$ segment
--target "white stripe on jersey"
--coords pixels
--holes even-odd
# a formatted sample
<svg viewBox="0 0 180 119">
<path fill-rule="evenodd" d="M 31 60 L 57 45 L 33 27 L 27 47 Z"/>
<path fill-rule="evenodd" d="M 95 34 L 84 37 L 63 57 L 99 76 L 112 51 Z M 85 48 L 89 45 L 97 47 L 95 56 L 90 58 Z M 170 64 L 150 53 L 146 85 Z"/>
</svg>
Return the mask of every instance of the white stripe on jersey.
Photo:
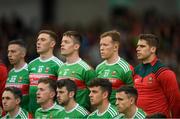
<svg viewBox="0 0 180 119">
<path fill-rule="evenodd" d="M 85 116 L 89 114 L 88 113 L 85 109 L 80 106 L 79 105 L 76 109 L 77 111 L 81 113 L 81 114 Z"/>
<path fill-rule="evenodd" d="M 81 61 L 77 63 L 82 66 L 85 70 L 90 70 L 90 66 L 82 60 L 79 60 Z"/>
<path fill-rule="evenodd" d="M 102 65 L 107 61 L 103 61 L 103 62 L 99 64 L 96 68 L 96 70 Z"/>
<path fill-rule="evenodd" d="M 115 117 L 118 113 L 110 106 L 108 110 L 108 111 L 112 117 Z"/>
<path fill-rule="evenodd" d="M 63 62 L 58 59 L 58 58 L 54 56 L 53 55 L 52 60 L 58 64 L 60 66 L 64 65 L 63 64 Z"/>
<path fill-rule="evenodd" d="M 129 71 L 130 70 L 128 64 L 127 64 L 121 59 L 118 63 L 123 69 L 125 73 Z"/>
</svg>

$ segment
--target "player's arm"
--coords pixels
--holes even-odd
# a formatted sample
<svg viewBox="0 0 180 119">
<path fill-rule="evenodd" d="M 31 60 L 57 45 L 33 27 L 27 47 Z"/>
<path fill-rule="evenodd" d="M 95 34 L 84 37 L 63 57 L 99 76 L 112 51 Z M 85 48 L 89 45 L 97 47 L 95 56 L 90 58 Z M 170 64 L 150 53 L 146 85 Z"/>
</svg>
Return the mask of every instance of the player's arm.
<svg viewBox="0 0 180 119">
<path fill-rule="evenodd" d="M 176 76 L 174 72 L 168 69 L 164 71 L 159 73 L 158 77 L 157 77 L 160 82 L 160 84 L 167 99 L 170 110 L 171 108 L 172 117 L 180 117 L 180 92 L 178 86 L 177 79 L 176 81 Z"/>
</svg>

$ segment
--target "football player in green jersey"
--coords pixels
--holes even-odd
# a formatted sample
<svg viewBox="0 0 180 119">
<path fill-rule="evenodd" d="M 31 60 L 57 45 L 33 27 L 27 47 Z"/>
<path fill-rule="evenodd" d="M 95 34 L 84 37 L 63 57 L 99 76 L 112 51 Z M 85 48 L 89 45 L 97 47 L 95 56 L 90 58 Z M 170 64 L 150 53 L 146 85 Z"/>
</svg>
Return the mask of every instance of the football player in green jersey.
<svg viewBox="0 0 180 119">
<path fill-rule="evenodd" d="M 58 68 L 62 66 L 63 62 L 53 55 L 53 50 L 55 46 L 57 40 L 57 36 L 56 33 L 50 30 L 41 30 L 38 35 L 36 44 L 37 50 L 37 52 L 40 56 L 29 63 L 28 68 L 29 72 L 30 84 L 29 96 L 31 97 L 29 101 L 29 111 L 34 114 L 37 108 L 39 108 L 39 106 L 36 102 L 36 94 L 38 82 L 39 79 L 42 78 L 47 77 L 55 81 L 56 82 L 58 74 Z"/>
<path fill-rule="evenodd" d="M 6 87 L 9 86 L 13 86 L 17 87 L 22 90 L 23 97 L 21 105 L 21 107 L 26 109 L 27 111 L 28 109 L 28 105 L 27 105 L 29 101 L 29 83 L 30 85 L 29 77 L 28 66 L 26 62 L 25 63 L 25 58 L 27 49 L 24 41 L 20 40 L 13 40 L 9 42 L 8 47 L 8 58 L 11 65 L 13 65 L 13 67 L 8 74 L 8 78 L 6 82 Z"/>
<path fill-rule="evenodd" d="M 64 64 L 61 68 L 58 75 L 58 80 L 69 78 L 75 82 L 78 88 L 76 96 L 76 98 L 75 98 L 77 102 L 78 103 L 82 106 L 89 110 L 90 106 L 89 98 L 88 96 L 89 92 L 86 86 L 92 79 L 96 77 L 96 74 L 92 67 L 88 65 L 85 61 L 80 58 L 79 54 L 79 50 L 82 42 L 82 39 L 81 34 L 75 31 L 68 31 L 63 34 L 63 35 L 61 43 L 61 54 L 66 57 L 66 61 Z"/>
<path fill-rule="evenodd" d="M 116 117 L 118 115 L 118 111 L 117 113 L 116 107 L 114 107 L 114 106 L 110 104 L 109 99 L 112 89 L 112 85 L 109 81 L 108 79 L 97 78 L 93 80 L 92 80 L 88 86 L 90 91 L 90 94 L 89 94 L 91 105 L 97 108 L 97 109 L 88 116 L 88 119 L 94 119 L 92 118 L 96 119 L 99 118 L 108 119 Z"/>
<path fill-rule="evenodd" d="M 144 111 L 136 106 L 137 99 L 138 97 L 138 93 L 136 89 L 134 87 L 130 86 L 123 86 L 119 88 L 116 93 L 116 104 L 119 111 L 120 115 L 117 116 L 117 119 L 119 118 L 119 119 L 123 118 L 121 119 L 126 118 L 139 119 L 145 119 L 146 115 Z"/>
<path fill-rule="evenodd" d="M 56 104 L 55 99 L 56 101 L 56 82 L 49 78 L 41 78 L 40 80 L 39 78 L 37 89 L 38 87 L 37 93 L 36 91 L 37 97 L 37 103 L 40 104 L 40 108 L 37 109 L 35 113 L 35 118 L 47 118 L 51 119 L 54 118 L 58 118 L 60 117 L 60 113 L 63 109 L 63 107 L 60 107 L 62 106 Z"/>
<path fill-rule="evenodd" d="M 25 110 L 20 107 L 20 105 L 22 97 L 22 93 L 20 89 L 16 87 L 6 87 L 3 93 L 2 98 L 3 110 L 8 113 L 2 118 L 5 119 L 26 119 L 31 118 L 31 115 Z"/>
<path fill-rule="evenodd" d="M 58 80 L 57 83 L 57 99 L 60 105 L 62 105 L 64 108 L 65 109 L 61 112 L 60 113 L 61 118 L 67 119 L 76 118 L 80 119 L 85 118 L 88 116 L 88 111 L 77 103 L 75 100 L 76 90 L 77 92 L 77 87 L 74 81 L 73 81 L 69 79 L 61 79 L 63 80 Z"/>
<path fill-rule="evenodd" d="M 105 78 L 109 80 L 112 84 L 112 89 L 113 89 L 111 94 L 110 99 L 111 104 L 115 105 L 115 97 L 116 91 L 120 86 L 125 85 L 133 85 L 133 78 L 132 73 L 133 67 L 130 65 L 129 65 L 127 61 L 126 61 L 121 57 L 119 55 L 120 38 L 120 34 L 118 31 L 112 30 L 113 31 L 108 31 L 101 34 L 100 39 L 100 54 L 102 59 L 104 59 L 104 61 L 97 66 L 96 69 L 97 77 L 100 78 Z"/>
</svg>

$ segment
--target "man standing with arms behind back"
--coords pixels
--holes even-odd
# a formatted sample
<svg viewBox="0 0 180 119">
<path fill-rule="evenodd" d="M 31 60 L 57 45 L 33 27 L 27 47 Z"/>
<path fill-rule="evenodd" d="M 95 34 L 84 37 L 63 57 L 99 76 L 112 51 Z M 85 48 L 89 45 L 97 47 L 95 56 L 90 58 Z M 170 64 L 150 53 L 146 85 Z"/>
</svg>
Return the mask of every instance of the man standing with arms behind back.
<svg viewBox="0 0 180 119">
<path fill-rule="evenodd" d="M 152 34 L 141 34 L 138 41 L 136 50 L 137 52 L 137 56 L 138 60 L 142 61 L 142 63 L 135 67 L 135 77 L 134 75 L 135 86 L 138 91 L 139 96 L 137 102 L 137 106 L 141 108 L 149 115 L 149 114 L 158 113 L 162 113 L 169 117 L 180 117 L 180 94 L 177 82 L 175 73 L 161 63 L 162 62 L 158 59 L 156 54 L 158 49 L 159 44 L 159 40 L 158 37 Z"/>
<path fill-rule="evenodd" d="M 120 86 L 125 85 L 133 85 L 132 74 L 132 66 L 128 64 L 128 62 L 124 60 L 124 59 L 120 57 L 118 51 L 119 51 L 120 39 L 120 33 L 114 30 L 113 31 L 109 31 L 104 33 L 100 36 L 100 52 L 102 59 L 104 59 L 105 60 L 96 67 L 97 77 L 100 78 L 107 78 L 112 84 L 112 93 L 110 97 L 110 100 L 111 104 L 115 105 L 115 97 L 116 91 Z"/>
<path fill-rule="evenodd" d="M 57 40 L 57 36 L 55 32 L 48 30 L 41 30 L 39 33 L 37 40 L 36 46 L 37 48 L 37 53 L 41 56 L 37 58 L 30 62 L 28 67 L 30 75 L 29 74 L 30 82 L 30 87 L 29 94 L 31 98 L 30 99 L 29 107 L 29 111 L 33 113 L 34 114 L 36 110 L 39 106 L 36 102 L 36 93 L 37 89 L 38 81 L 40 78 L 44 78 L 46 77 L 56 81 L 58 74 L 58 70 L 62 65 L 63 63 L 58 58 L 53 55 L 53 50 L 55 46 Z"/>
<path fill-rule="evenodd" d="M 61 54 L 65 56 L 66 60 L 66 61 L 59 72 L 58 76 L 58 80 L 62 79 L 66 79 L 68 78 L 72 80 L 76 83 L 78 90 L 77 88 L 76 98 L 75 98 L 77 102 L 78 103 L 82 106 L 89 110 L 90 108 L 90 104 L 88 94 L 89 96 L 89 92 L 86 86 L 90 81 L 92 79 L 96 76 L 96 74 L 94 70 L 83 60 L 80 58 L 79 53 L 80 48 L 82 41 L 82 39 L 81 34 L 75 31 L 68 31 L 64 33 L 63 36 L 61 43 Z"/>
<path fill-rule="evenodd" d="M 29 95 L 29 77 L 28 66 L 26 62 L 25 63 L 25 58 L 27 50 L 24 41 L 20 40 L 13 40 L 9 42 L 8 47 L 8 58 L 11 65 L 13 65 L 13 67 L 8 74 L 8 78 L 6 83 L 6 87 L 13 86 L 18 88 L 21 89 L 23 96 L 23 98 L 21 102 L 21 107 L 27 110 L 28 112 Z"/>
</svg>

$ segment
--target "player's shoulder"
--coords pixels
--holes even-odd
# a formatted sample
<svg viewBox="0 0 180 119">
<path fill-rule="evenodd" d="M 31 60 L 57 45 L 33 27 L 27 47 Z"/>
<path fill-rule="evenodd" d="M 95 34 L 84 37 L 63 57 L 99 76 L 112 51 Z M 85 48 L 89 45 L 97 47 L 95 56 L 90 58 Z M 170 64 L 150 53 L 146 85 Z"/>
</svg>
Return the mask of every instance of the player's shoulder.
<svg viewBox="0 0 180 119">
<path fill-rule="evenodd" d="M 122 58 L 120 58 L 117 63 L 119 67 L 120 66 L 122 68 L 125 73 L 129 71 L 130 71 L 130 66 L 128 62 Z"/>
<path fill-rule="evenodd" d="M 92 68 L 88 63 L 81 59 L 78 61 L 78 63 L 83 69 L 88 70 L 92 69 Z"/>
<path fill-rule="evenodd" d="M 98 69 L 106 63 L 106 61 L 102 61 L 101 63 L 96 66 L 96 71 Z"/>
<path fill-rule="evenodd" d="M 30 65 L 34 63 L 35 62 L 40 60 L 40 57 L 38 57 L 36 58 L 31 61 L 30 61 L 28 65 Z"/>
</svg>

